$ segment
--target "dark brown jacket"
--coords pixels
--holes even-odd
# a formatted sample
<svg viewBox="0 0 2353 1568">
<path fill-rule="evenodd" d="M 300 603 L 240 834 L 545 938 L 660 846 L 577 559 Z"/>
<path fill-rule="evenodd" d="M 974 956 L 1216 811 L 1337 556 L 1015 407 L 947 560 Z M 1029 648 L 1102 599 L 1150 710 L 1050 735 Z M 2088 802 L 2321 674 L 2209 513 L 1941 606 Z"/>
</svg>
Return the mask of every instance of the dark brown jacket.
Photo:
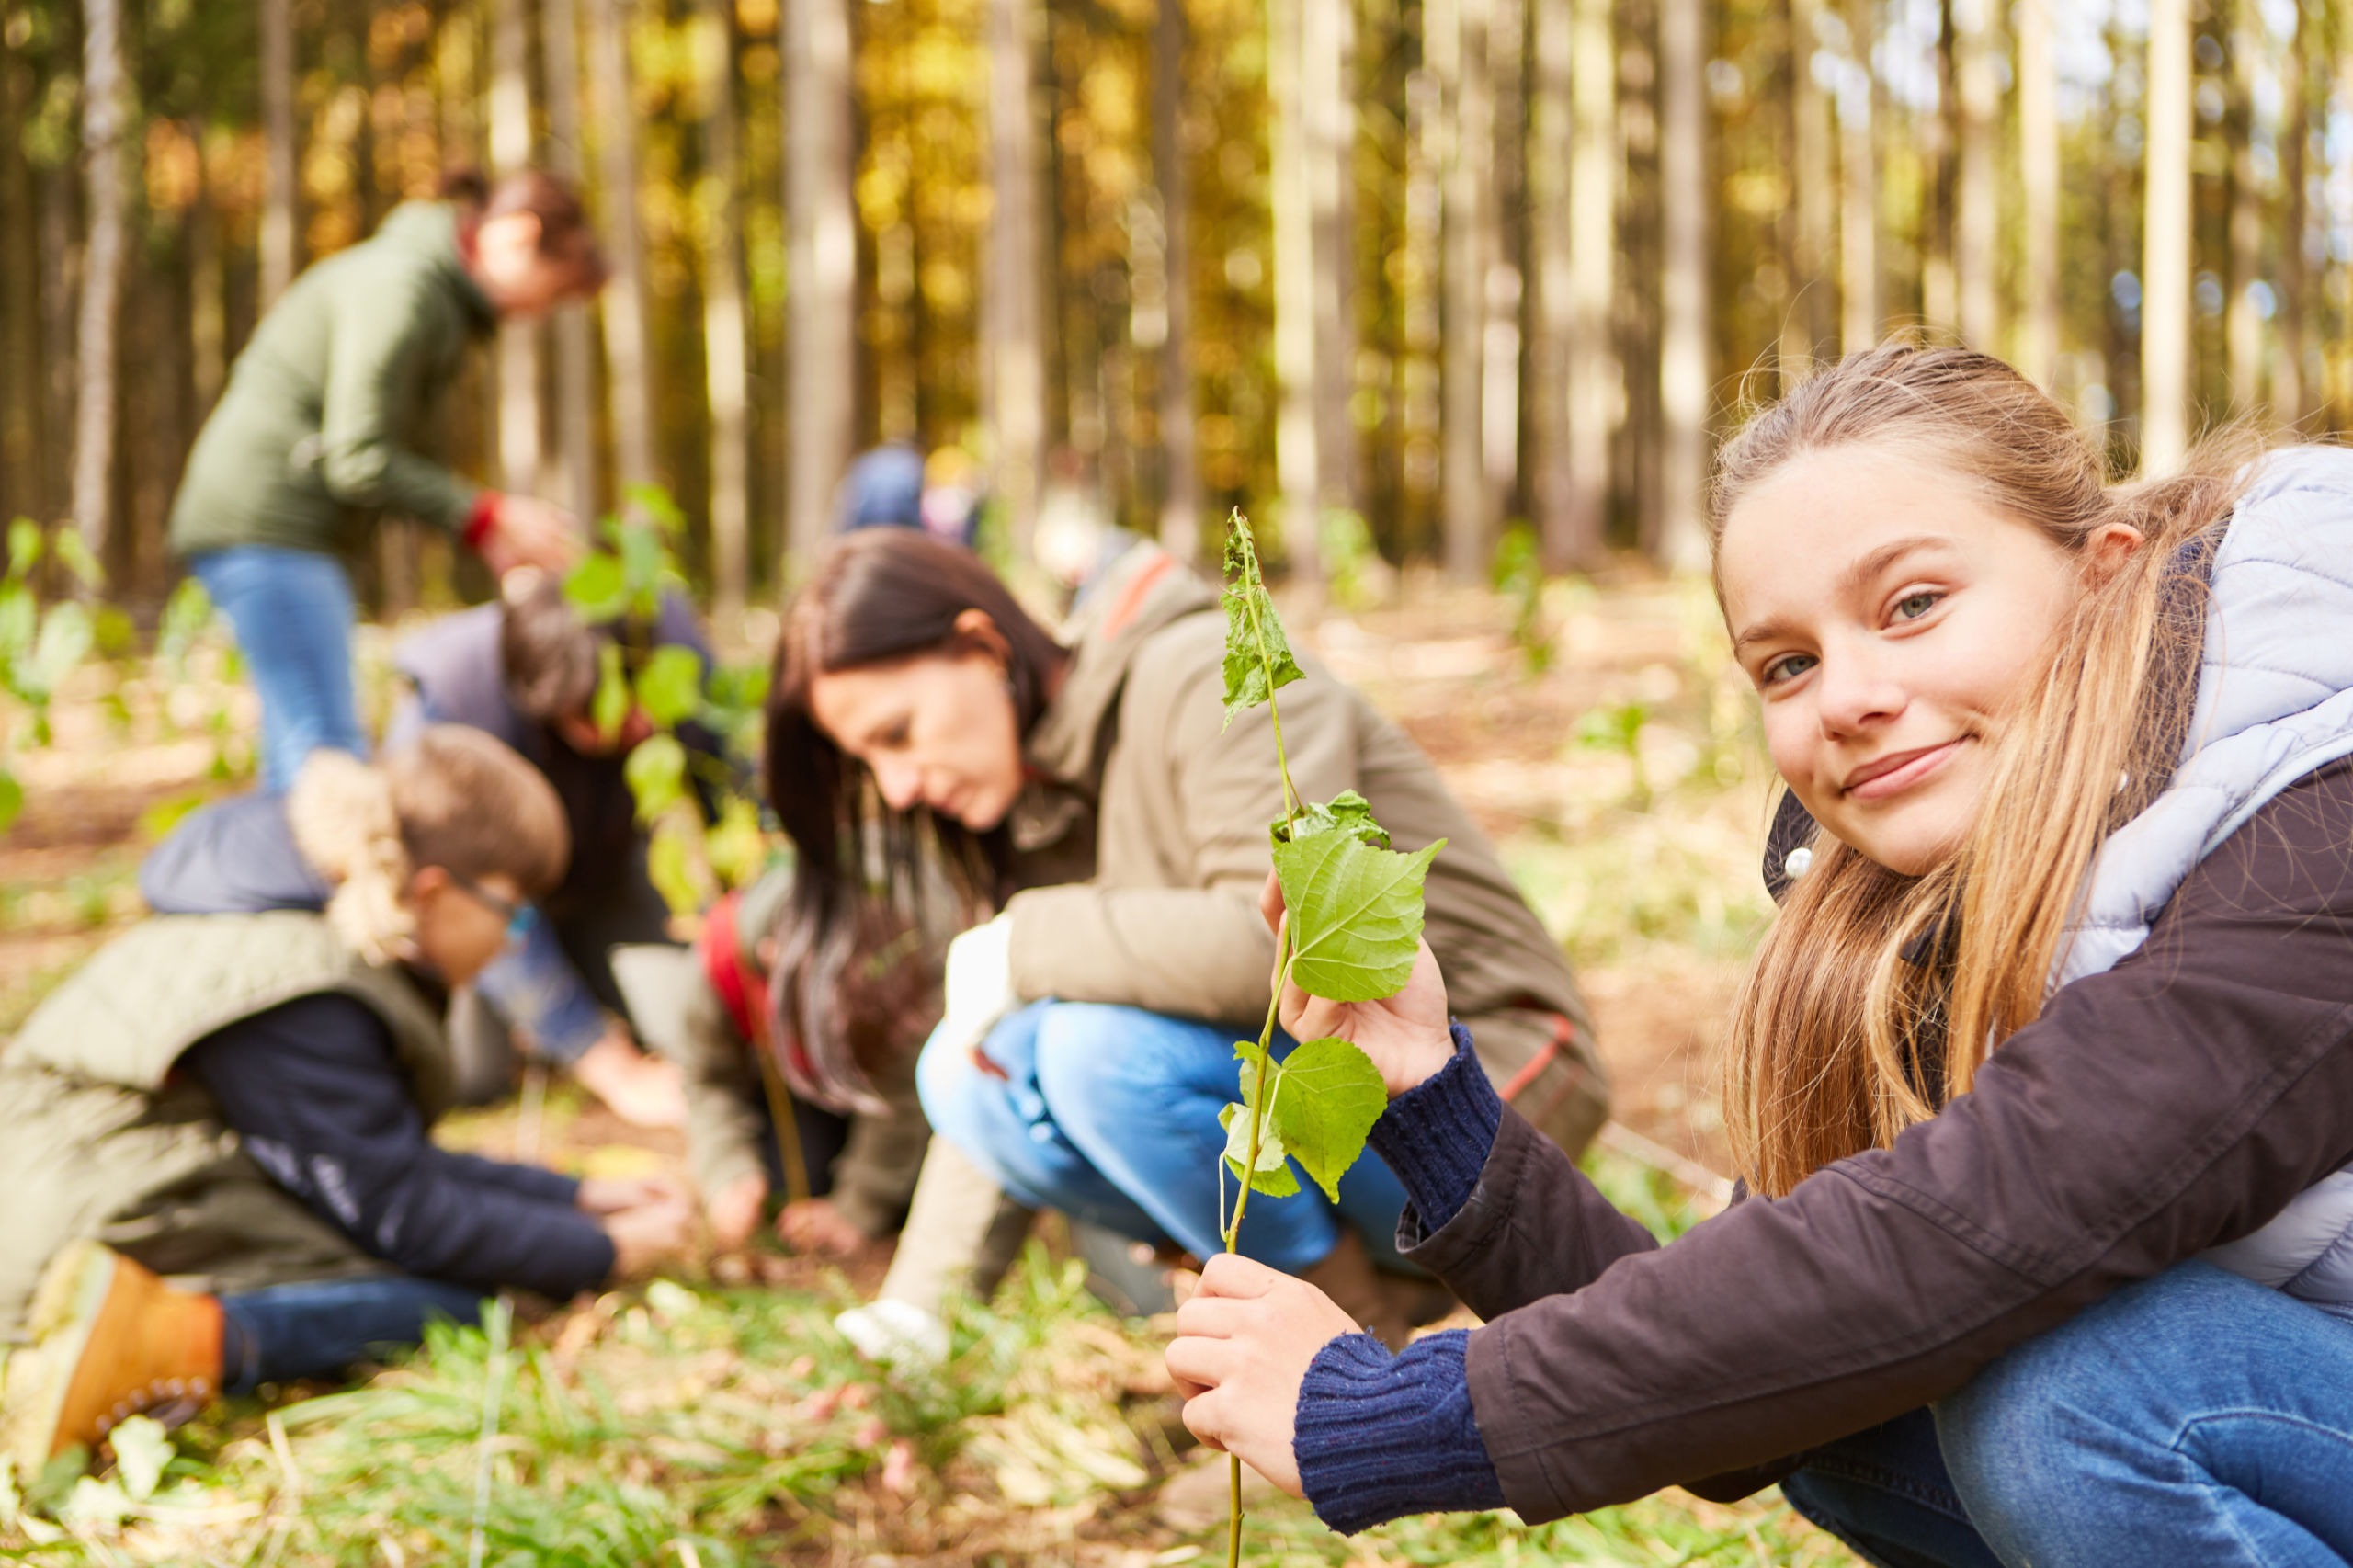
<svg viewBox="0 0 2353 1568">
<path fill-rule="evenodd" d="M 1786 1475 L 1810 1448 L 1952 1393 L 1986 1363 L 2120 1288 L 2256 1229 L 2308 1187 L 2353 1158 L 2353 765 L 2337 764 L 2282 792 L 2185 880 L 2140 950 L 2109 971 L 2066 986 L 1976 1074 L 1974 1088 L 1893 1144 L 1827 1165 L 1782 1199 L 1745 1201 L 1665 1248 L 1610 1207 L 1559 1152 L 1507 1108 L 1475 1194 L 1451 1221 L 1408 1250 L 1490 1322 L 1472 1335 L 1466 1365 L 1478 1424 L 1509 1505 L 1531 1523 L 1626 1500 L 1677 1483 L 1731 1496 Z"/>
</svg>

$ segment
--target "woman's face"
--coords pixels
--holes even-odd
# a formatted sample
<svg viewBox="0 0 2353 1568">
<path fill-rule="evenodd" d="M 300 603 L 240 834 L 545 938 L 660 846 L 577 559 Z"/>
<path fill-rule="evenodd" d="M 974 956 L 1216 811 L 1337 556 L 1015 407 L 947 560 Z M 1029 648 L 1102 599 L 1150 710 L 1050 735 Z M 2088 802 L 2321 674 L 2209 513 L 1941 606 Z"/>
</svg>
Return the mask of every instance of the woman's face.
<svg viewBox="0 0 2353 1568">
<path fill-rule="evenodd" d="M 415 943 L 418 956 L 449 985 L 470 983 L 506 947 L 523 900 L 518 885 L 505 874 L 490 874 L 466 882 L 438 865 L 418 869 L 411 879 L 407 900 L 415 924 Z"/>
<path fill-rule="evenodd" d="M 541 222 L 530 212 L 512 211 L 483 222 L 475 233 L 472 274 L 499 315 L 524 320 L 536 319 L 562 301 L 582 291 L 575 286 L 570 267 L 540 252 Z"/>
<path fill-rule="evenodd" d="M 1000 824 L 1020 793 L 1024 778 L 1017 715 L 1003 660 L 981 647 L 960 649 L 818 675 L 809 684 L 809 707 L 816 724 L 837 745 L 870 769 L 886 803 L 898 812 L 923 806 L 977 832 Z"/>
<path fill-rule="evenodd" d="M 2006 715 L 2044 669 L 2049 642 L 2080 589 L 2079 562 L 2099 567 L 2128 555 L 2140 536 L 2120 523 L 2097 530 L 2082 557 L 2063 549 L 2032 526 L 1991 506 L 1972 483 L 1946 469 L 1866 448 L 1809 452 L 1776 472 L 1733 506 L 1720 542 L 1718 567 L 1735 656 L 1758 690 L 1774 766 L 1816 821 L 1838 839 L 1899 874 L 1920 875 L 1954 852 L 1972 824 L 1992 767 L 1992 746 Z"/>
</svg>

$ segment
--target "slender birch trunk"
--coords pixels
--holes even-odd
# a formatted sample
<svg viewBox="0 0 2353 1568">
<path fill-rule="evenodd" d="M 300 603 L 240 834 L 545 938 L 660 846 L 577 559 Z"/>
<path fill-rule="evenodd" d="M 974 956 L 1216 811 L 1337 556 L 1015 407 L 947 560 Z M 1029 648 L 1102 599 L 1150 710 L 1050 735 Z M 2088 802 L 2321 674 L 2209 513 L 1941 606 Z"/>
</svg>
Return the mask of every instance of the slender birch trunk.
<svg viewBox="0 0 2353 1568">
<path fill-rule="evenodd" d="M 2023 225 L 2020 314 L 2016 348 L 2016 366 L 2027 377 L 2048 391 L 2056 372 L 2060 336 L 2060 199 L 2061 147 L 2056 102 L 2057 74 L 2053 32 L 2053 0 L 2020 0 L 2018 9 L 2018 108 Z"/>
<path fill-rule="evenodd" d="M 119 0 L 86 0 L 84 9 L 83 145 L 86 187 L 86 239 L 76 341 L 77 378 L 71 512 L 93 557 L 106 561 L 113 507 L 112 480 L 116 420 L 116 341 L 125 241 L 126 199 L 121 145 L 127 108 L 120 36 Z"/>
<path fill-rule="evenodd" d="M 2264 21 L 2245 0 L 2236 7 L 2230 34 L 2233 72 L 2230 108 L 2224 124 L 2230 147 L 2229 293 L 2225 314 L 2226 371 L 2232 416 L 2248 417 L 2263 405 L 2264 322 L 2256 305 L 2256 285 L 2261 282 L 2266 214 L 2255 161 L 2255 90 L 2263 64 Z"/>
<path fill-rule="evenodd" d="M 2313 19 L 2300 14 L 2284 61 L 2285 87 L 2279 164 L 2287 199 L 2279 270 L 2279 351 L 2273 376 L 2272 400 L 2277 420 L 2289 428 L 2302 431 L 2307 413 L 2306 359 L 2314 347 L 2308 335 L 2313 323 L 2306 248 L 2311 216 L 2307 181 L 2307 153 L 2311 133 L 2308 78 Z"/>
<path fill-rule="evenodd" d="M 1708 125 L 1703 80 L 1707 53 L 1707 10 L 1703 0 L 1660 0 L 1661 113 L 1660 175 L 1664 225 L 1660 390 L 1663 420 L 1660 508 L 1650 540 L 1654 555 L 1667 569 L 1689 574 L 1706 570 L 1708 550 L 1702 502 L 1707 463 L 1707 425 L 1711 381 Z"/>
<path fill-rule="evenodd" d="M 1492 187 L 1493 124 L 1487 51 L 1488 0 L 1446 0 L 1427 7 L 1429 59 L 1441 85 L 1441 112 L 1446 118 L 1447 161 L 1443 176 L 1442 348 L 1442 522 L 1446 574 L 1456 583 L 1477 582 L 1484 575 L 1494 532 L 1483 420 L 1486 390 L 1484 358 L 1485 287 L 1493 253 Z"/>
<path fill-rule="evenodd" d="M 1837 197 L 1830 98 L 1815 77 L 1812 64 L 1817 52 L 1824 0 L 1790 0 L 1792 175 L 1794 178 L 1792 260 L 1795 298 L 1784 326 L 1781 358 L 1785 376 L 1803 373 L 1832 342 L 1836 302 L 1831 267 L 1836 245 L 1834 232 Z"/>
<path fill-rule="evenodd" d="M 1837 101 L 1840 144 L 1840 349 L 1847 355 L 1874 347 L 1881 334 L 1881 309 L 1879 269 L 1877 132 L 1880 91 L 1872 60 L 1875 0 L 1849 0 L 1846 12 L 1850 49 Z"/>
<path fill-rule="evenodd" d="M 1313 219 L 1312 265 L 1314 316 L 1313 403 L 1316 426 L 1317 480 L 1315 519 L 1328 509 L 1358 509 L 1356 432 L 1349 410 L 1358 350 L 1354 256 L 1354 156 L 1357 135 L 1354 0 L 1298 0 L 1302 9 L 1309 195 Z M 1321 593 L 1320 526 L 1309 553 L 1290 558 L 1294 597 L 1303 614 L 1313 614 L 1310 596 Z"/>
<path fill-rule="evenodd" d="M 606 362 L 617 483 L 620 487 L 653 483 L 656 477 L 653 408 L 649 384 L 650 355 L 643 290 L 643 249 L 638 207 L 635 116 L 626 31 L 628 0 L 588 0 L 590 60 L 600 119 L 599 139 L 606 254 L 612 272 L 602 296 Z"/>
<path fill-rule="evenodd" d="M 592 515 L 597 504 L 594 437 L 595 361 L 592 322 L 585 304 L 574 302 L 556 310 L 551 321 L 553 353 L 554 434 L 553 474 L 543 477 L 541 488 L 582 518 Z M 579 29 L 576 0 L 540 0 L 541 41 L 550 140 L 549 157 L 551 171 L 576 185 L 585 177 L 585 162 L 580 101 Z"/>
<path fill-rule="evenodd" d="M 734 85 L 733 0 L 703 0 L 706 97 L 705 144 L 708 225 L 703 282 L 706 377 L 710 415 L 710 531 L 714 619 L 723 639 L 737 639 L 747 597 L 748 472 L 748 392 L 740 213 L 741 155 Z"/>
<path fill-rule="evenodd" d="M 2187 455 L 2190 431 L 2190 335 L 2192 233 L 2191 187 L 2191 27 L 2189 0 L 2151 0 L 2147 65 L 2142 329 L 2143 400 L 2140 469 L 2144 478 L 2165 477 L 2177 470 Z"/>
<path fill-rule="evenodd" d="M 1960 131 L 1954 246 L 1959 329 L 1963 341 L 1988 353 L 2000 354 L 1999 207 L 1997 191 L 1999 85 L 1996 74 L 1996 44 L 1993 0 L 1956 0 L 1957 51 L 1956 66 Z"/>
<path fill-rule="evenodd" d="M 541 459 L 540 393 L 540 329 L 537 321 L 512 318 L 499 322 L 496 342 L 496 427 L 502 488 L 511 493 L 532 494 L 538 489 Z M 495 0 L 491 30 L 492 65 L 489 101 L 489 137 L 492 174 L 499 179 L 514 175 L 529 165 L 533 141 L 529 85 L 529 18 L 526 0 Z"/>
<path fill-rule="evenodd" d="M 1319 237 L 1313 187 L 1313 133 L 1309 119 L 1305 61 L 1309 7 L 1330 0 L 1268 0 L 1268 81 L 1272 108 L 1270 186 L 1274 275 L 1274 351 L 1278 394 L 1276 449 L 1285 556 L 1311 586 L 1316 580 L 1317 517 L 1322 486 L 1316 381 L 1318 360 L 1315 243 Z"/>
<path fill-rule="evenodd" d="M 991 66 L 990 165 L 995 210 L 987 244 L 985 314 L 988 415 L 995 437 L 995 489 L 1006 516 L 1016 552 L 1027 559 L 1030 551 L 1041 481 L 1045 415 L 1042 244 L 1038 127 L 1031 99 L 1033 0 L 988 0 L 987 27 Z"/>
<path fill-rule="evenodd" d="M 1192 561 L 1199 555 L 1201 493 L 1198 466 L 1189 335 L 1191 316 L 1188 180 L 1182 141 L 1182 99 L 1188 28 L 1183 0 L 1161 0 L 1153 34 L 1152 160 L 1159 202 L 1165 309 L 1159 379 L 1163 487 L 1160 540 L 1180 560 Z"/>
<path fill-rule="evenodd" d="M 293 52 L 291 0 L 260 0 L 260 73 L 266 153 L 264 199 L 259 238 L 260 262 L 259 309 L 265 313 L 291 282 L 297 268 L 297 149 L 293 113 Z"/>
<path fill-rule="evenodd" d="M 1570 551 L 1563 564 L 1590 568 L 1603 560 L 1611 473 L 1611 447 L 1624 396 L 1615 311 L 1616 265 L 1620 241 L 1619 204 L 1625 169 L 1617 104 L 1618 57 L 1611 0 L 1574 0 L 1574 33 L 1571 57 L 1573 127 L 1569 202 L 1573 225 L 1570 240 L 1571 310 L 1568 416 Z"/>
<path fill-rule="evenodd" d="M 1572 260 L 1574 226 L 1571 172 L 1574 154 L 1574 0 L 1532 0 L 1528 176 L 1529 242 L 1529 416 L 1534 505 L 1546 568 L 1559 572 L 1575 565 L 1585 545 L 1576 536 L 1570 407 L 1574 309 Z"/>
</svg>

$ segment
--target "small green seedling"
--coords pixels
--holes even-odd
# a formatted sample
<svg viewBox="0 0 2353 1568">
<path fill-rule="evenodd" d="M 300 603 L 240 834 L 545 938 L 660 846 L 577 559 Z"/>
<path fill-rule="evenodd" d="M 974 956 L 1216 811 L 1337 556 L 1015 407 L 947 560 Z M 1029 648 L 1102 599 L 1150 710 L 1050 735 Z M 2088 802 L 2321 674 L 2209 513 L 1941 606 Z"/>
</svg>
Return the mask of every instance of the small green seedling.
<svg viewBox="0 0 2353 1568">
<path fill-rule="evenodd" d="M 1273 861 L 1287 909 L 1278 934 L 1277 983 L 1258 1039 L 1236 1042 L 1241 1099 L 1221 1115 L 1228 1137 L 1222 1161 L 1240 1187 L 1222 1233 L 1226 1252 L 1234 1252 L 1251 1191 L 1281 1198 L 1299 1192 L 1293 1164 L 1332 1199 L 1387 1102 L 1380 1070 L 1354 1043 L 1331 1037 L 1302 1042 L 1280 1062 L 1271 1055 L 1280 998 L 1290 982 L 1314 996 L 1342 1002 L 1372 1001 L 1397 994 L 1412 975 L 1422 929 L 1424 876 L 1444 840 L 1411 854 L 1394 851 L 1363 796 L 1347 790 L 1328 802 L 1303 802 L 1289 775 L 1276 691 L 1302 676 L 1262 578 L 1248 522 L 1236 509 L 1226 547 L 1224 689 L 1225 722 L 1263 702 L 1270 711 L 1284 814 L 1270 825 Z M 1229 1568 L 1239 1564 L 1242 1519 L 1239 1458 L 1230 1460 Z"/>
</svg>

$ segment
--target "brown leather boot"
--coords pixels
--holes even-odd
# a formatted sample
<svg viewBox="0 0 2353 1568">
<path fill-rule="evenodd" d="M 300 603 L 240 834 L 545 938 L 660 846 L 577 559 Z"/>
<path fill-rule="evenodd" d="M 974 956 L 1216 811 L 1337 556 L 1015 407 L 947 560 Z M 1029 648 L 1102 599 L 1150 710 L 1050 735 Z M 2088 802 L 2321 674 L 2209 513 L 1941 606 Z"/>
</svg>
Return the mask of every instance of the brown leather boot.
<svg viewBox="0 0 2353 1568">
<path fill-rule="evenodd" d="M 75 1443 L 95 1447 L 116 1425 L 139 1413 L 176 1426 L 190 1417 L 221 1391 L 222 1312 L 215 1297 L 172 1290 L 148 1269 L 91 1241 L 72 1243 L 51 1261 L 36 1292 L 28 1325 L 32 1343 L 9 1357 L 0 1417 L 7 1453 L 22 1474 L 31 1474 Z"/>
<path fill-rule="evenodd" d="M 1412 1325 L 1394 1293 L 1385 1289 L 1361 1238 L 1352 1231 L 1344 1231 L 1339 1244 L 1324 1260 L 1301 1272 L 1298 1278 L 1320 1290 L 1347 1314 L 1392 1350 L 1401 1350 L 1409 1340 Z"/>
</svg>

